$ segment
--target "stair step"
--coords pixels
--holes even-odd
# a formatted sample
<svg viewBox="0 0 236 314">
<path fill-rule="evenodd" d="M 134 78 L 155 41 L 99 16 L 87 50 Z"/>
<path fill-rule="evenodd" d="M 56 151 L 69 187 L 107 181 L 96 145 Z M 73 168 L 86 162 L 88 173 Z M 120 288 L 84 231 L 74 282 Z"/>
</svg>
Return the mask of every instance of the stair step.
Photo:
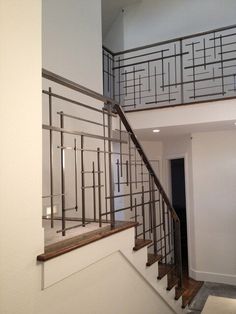
<svg viewBox="0 0 236 314">
<path fill-rule="evenodd" d="M 148 259 L 146 265 L 146 266 L 150 266 L 156 262 L 160 261 L 162 258 L 162 256 L 157 254 L 153 254 L 149 253 L 148 255 Z"/>
<path fill-rule="evenodd" d="M 178 300 L 183 294 L 185 290 L 186 289 L 182 288 L 176 287 L 175 290 L 175 300 Z"/>
<path fill-rule="evenodd" d="M 135 240 L 135 245 L 133 249 L 135 251 L 137 251 L 146 246 L 152 243 L 152 240 L 136 239 Z"/>
<path fill-rule="evenodd" d="M 184 308 L 188 305 L 189 305 L 200 289 L 202 287 L 203 283 L 202 281 L 197 281 L 189 277 L 184 279 L 184 292 L 182 296 L 182 308 Z"/>
<path fill-rule="evenodd" d="M 158 268 L 158 275 L 157 279 L 161 280 L 159 279 L 161 279 L 171 271 L 173 270 L 174 266 L 174 265 L 169 264 L 165 264 L 159 263 Z"/>
<path fill-rule="evenodd" d="M 177 285 L 179 280 L 178 279 L 174 272 L 175 271 L 172 271 L 168 273 L 167 276 L 167 290 L 170 291 L 173 287 Z"/>
</svg>

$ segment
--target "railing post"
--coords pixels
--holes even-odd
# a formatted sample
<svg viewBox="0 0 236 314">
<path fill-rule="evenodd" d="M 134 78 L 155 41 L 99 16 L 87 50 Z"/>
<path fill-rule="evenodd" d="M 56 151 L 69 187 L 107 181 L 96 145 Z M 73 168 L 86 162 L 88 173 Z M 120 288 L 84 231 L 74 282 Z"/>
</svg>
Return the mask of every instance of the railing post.
<svg viewBox="0 0 236 314">
<path fill-rule="evenodd" d="M 183 41 L 184 40 L 180 39 L 180 66 L 180 75 L 181 91 L 181 104 L 184 104 L 184 82 L 183 65 Z"/>
<path fill-rule="evenodd" d="M 109 183 L 110 203 L 110 208 L 111 228 L 114 228 L 115 226 L 115 221 L 114 202 L 114 183 L 113 176 L 112 157 L 112 144 L 111 140 L 112 134 L 112 105 L 109 103 L 107 104 L 108 108 L 108 154 L 109 174 Z"/>
</svg>

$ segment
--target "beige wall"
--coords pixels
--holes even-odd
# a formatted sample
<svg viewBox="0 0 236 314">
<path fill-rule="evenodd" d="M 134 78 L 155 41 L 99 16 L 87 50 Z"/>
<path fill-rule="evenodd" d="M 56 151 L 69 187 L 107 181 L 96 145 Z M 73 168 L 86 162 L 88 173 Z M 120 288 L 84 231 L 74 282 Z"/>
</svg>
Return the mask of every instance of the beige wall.
<svg viewBox="0 0 236 314">
<path fill-rule="evenodd" d="M 43 251 L 43 236 L 41 224 L 41 176 L 42 160 L 41 123 L 41 1 L 23 0 L 24 1 L 12 0 L 8 1 L 0 0 L 0 79 L 1 83 L 0 102 L 0 143 L 1 147 L 0 162 L 0 272 L 0 314 L 34 314 L 34 307 L 35 295 L 40 288 L 40 269 L 36 267 L 36 255 Z"/>
</svg>

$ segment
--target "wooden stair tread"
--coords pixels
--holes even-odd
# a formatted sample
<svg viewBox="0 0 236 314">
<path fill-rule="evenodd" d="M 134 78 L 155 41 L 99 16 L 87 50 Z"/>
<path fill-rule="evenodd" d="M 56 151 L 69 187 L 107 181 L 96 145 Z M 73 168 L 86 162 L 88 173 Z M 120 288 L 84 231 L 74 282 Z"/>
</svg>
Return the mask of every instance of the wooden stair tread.
<svg viewBox="0 0 236 314">
<path fill-rule="evenodd" d="M 156 262 L 160 261 L 162 258 L 162 256 L 157 254 L 151 253 L 148 254 L 148 259 L 146 265 L 146 266 L 150 266 Z"/>
<path fill-rule="evenodd" d="M 175 271 L 172 271 L 168 273 L 167 276 L 167 290 L 170 291 L 173 287 L 177 285 L 179 281 L 178 278 L 174 272 Z"/>
<path fill-rule="evenodd" d="M 158 268 L 158 275 L 157 279 L 161 279 L 171 271 L 173 270 L 174 266 L 174 265 L 169 264 L 165 264 L 159 263 Z"/>
<path fill-rule="evenodd" d="M 193 299 L 196 295 L 200 289 L 202 287 L 203 283 L 202 281 L 197 281 L 191 278 L 187 277 L 188 278 L 184 278 L 184 291 L 182 295 L 182 308 L 184 308 L 189 304 L 190 304 Z"/>
<path fill-rule="evenodd" d="M 135 245 L 133 249 L 135 251 L 137 251 L 146 246 L 152 243 L 152 240 L 136 239 L 135 240 Z"/>
</svg>

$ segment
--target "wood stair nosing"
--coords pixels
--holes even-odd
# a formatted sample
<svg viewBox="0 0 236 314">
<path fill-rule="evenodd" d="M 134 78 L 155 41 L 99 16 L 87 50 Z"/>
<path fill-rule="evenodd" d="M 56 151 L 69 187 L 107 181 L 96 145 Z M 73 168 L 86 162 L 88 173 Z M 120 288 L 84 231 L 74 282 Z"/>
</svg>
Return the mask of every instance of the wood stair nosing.
<svg viewBox="0 0 236 314">
<path fill-rule="evenodd" d="M 167 289 L 169 291 L 178 284 L 179 280 L 176 276 L 173 275 L 172 278 L 168 278 L 168 282 L 166 290 Z"/>
<path fill-rule="evenodd" d="M 159 280 L 161 279 L 170 272 L 174 269 L 174 265 L 168 264 L 163 264 L 159 263 L 158 268 L 158 274 L 157 279 Z"/>
<path fill-rule="evenodd" d="M 175 290 L 175 300 L 177 300 L 182 296 L 185 291 L 185 289 L 183 288 L 176 287 Z"/>
<path fill-rule="evenodd" d="M 148 259 L 146 265 L 148 267 L 161 260 L 162 258 L 162 256 L 157 254 L 149 253 L 148 255 Z"/>
<path fill-rule="evenodd" d="M 147 246 L 152 243 L 152 240 L 136 239 L 135 241 L 135 245 L 133 249 L 135 251 L 137 251 L 141 249 L 146 246 Z"/>
</svg>

